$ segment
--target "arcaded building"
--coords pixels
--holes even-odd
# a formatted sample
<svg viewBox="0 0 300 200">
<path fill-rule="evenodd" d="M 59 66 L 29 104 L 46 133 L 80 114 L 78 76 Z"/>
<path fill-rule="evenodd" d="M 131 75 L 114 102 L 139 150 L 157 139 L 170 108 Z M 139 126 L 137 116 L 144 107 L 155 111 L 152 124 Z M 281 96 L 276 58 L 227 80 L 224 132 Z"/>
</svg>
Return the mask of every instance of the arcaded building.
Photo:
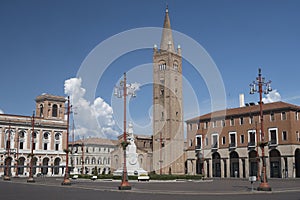
<svg viewBox="0 0 300 200">
<path fill-rule="evenodd" d="M 66 98 L 62 96 L 57 96 L 46 94 L 42 94 L 36 98 L 36 107 L 35 116 L 25 116 L 5 114 L 0 114 L 0 175 L 5 175 L 7 164 L 9 168 L 8 173 L 13 176 L 17 174 L 20 176 L 28 176 L 31 157 L 31 148 L 33 148 L 33 174 L 42 173 L 46 175 L 63 175 L 65 166 L 66 158 L 64 151 L 66 148 L 66 143 L 67 123 L 65 109 Z"/>
<path fill-rule="evenodd" d="M 113 140 L 101 138 L 94 138 L 90 137 L 72 142 L 69 145 L 69 149 L 71 149 L 70 160 L 71 173 L 78 174 L 95 174 L 96 169 L 98 174 L 107 174 L 111 172 L 111 163 L 112 165 L 111 153 L 115 151 L 118 147 L 118 140 Z"/>
<path fill-rule="evenodd" d="M 259 145 L 261 144 L 260 123 L 260 106 L 253 103 L 246 106 L 218 111 L 206 114 L 186 121 L 187 125 L 187 140 L 188 144 L 186 165 L 188 174 L 203 174 L 207 177 L 235 177 L 246 178 L 250 176 L 256 176 L 261 174 L 262 164 L 262 153 Z M 267 142 L 267 146 L 265 146 L 266 172 L 268 178 L 281 178 L 290 177 L 288 178 L 300 177 L 300 120 L 299 118 L 300 106 L 290 104 L 283 102 L 276 102 L 274 103 L 263 104 L 264 135 Z"/>
</svg>

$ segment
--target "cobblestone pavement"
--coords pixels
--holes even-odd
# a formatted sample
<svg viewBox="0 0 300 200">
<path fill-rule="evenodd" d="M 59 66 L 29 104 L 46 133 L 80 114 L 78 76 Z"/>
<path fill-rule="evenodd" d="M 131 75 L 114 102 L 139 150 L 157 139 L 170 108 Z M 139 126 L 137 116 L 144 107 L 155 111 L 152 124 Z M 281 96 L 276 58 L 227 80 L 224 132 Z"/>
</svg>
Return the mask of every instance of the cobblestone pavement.
<svg viewBox="0 0 300 200">
<path fill-rule="evenodd" d="M 35 179 L 36 183 L 27 183 L 26 178 L 11 178 L 11 181 L 0 180 L 1 199 L 16 199 L 21 198 L 27 200 L 42 199 L 44 200 L 51 199 L 67 199 L 65 198 L 80 199 L 94 198 L 101 199 L 139 199 L 143 200 L 152 199 L 168 199 L 189 200 L 202 198 L 207 199 L 241 199 L 245 200 L 250 199 L 266 199 L 264 198 L 279 199 L 300 200 L 300 179 L 270 179 L 268 184 L 272 187 L 272 192 L 262 192 L 255 190 L 260 182 L 254 182 L 252 191 L 252 185 L 248 180 L 236 179 L 219 179 L 200 181 L 155 181 L 145 182 L 129 181 L 133 189 L 128 191 L 119 191 L 118 187 L 121 181 L 99 180 L 94 181 L 77 179 L 78 180 L 71 180 L 72 184 L 69 186 L 61 186 L 62 178 L 49 177 L 40 177 Z"/>
</svg>

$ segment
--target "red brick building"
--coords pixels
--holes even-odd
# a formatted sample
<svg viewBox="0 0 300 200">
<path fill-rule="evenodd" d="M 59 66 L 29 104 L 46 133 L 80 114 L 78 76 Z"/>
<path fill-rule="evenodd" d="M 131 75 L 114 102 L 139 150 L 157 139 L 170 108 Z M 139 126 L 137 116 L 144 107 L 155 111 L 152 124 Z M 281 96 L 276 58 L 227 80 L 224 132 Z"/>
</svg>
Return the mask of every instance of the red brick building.
<svg viewBox="0 0 300 200">
<path fill-rule="evenodd" d="M 260 106 L 253 103 L 243 107 L 236 108 L 213 112 L 186 121 L 187 125 L 187 140 L 188 142 L 186 168 L 188 174 L 203 174 L 208 177 L 235 177 L 246 178 L 250 176 L 256 176 L 261 173 L 262 165 L 262 153 L 259 144 L 261 143 L 260 124 Z M 263 104 L 264 128 L 265 141 L 269 142 L 265 148 L 265 153 L 267 177 L 275 178 L 294 177 L 300 177 L 300 106 L 290 104 L 283 102 L 277 102 L 273 103 Z"/>
</svg>

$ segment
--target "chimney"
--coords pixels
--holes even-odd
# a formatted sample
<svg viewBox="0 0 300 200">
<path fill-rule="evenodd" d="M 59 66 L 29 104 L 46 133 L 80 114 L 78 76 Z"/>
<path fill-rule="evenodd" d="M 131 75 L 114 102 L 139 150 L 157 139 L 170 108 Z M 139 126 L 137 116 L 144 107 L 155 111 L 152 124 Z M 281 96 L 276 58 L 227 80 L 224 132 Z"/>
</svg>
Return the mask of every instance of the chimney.
<svg viewBox="0 0 300 200">
<path fill-rule="evenodd" d="M 239 99 L 240 107 L 244 107 L 245 105 L 244 98 L 244 94 L 240 94 L 239 97 Z"/>
</svg>

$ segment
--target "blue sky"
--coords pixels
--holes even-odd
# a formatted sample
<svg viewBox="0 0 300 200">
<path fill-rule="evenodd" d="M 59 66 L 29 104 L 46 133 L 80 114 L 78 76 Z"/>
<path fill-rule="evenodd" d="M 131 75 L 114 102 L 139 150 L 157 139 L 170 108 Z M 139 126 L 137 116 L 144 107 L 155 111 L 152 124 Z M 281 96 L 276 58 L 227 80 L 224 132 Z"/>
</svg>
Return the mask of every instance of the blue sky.
<svg viewBox="0 0 300 200">
<path fill-rule="evenodd" d="M 9 114 L 30 115 L 35 108 L 34 98 L 43 93 L 59 95 L 66 95 L 64 91 L 64 81 L 77 76 L 78 71 L 86 58 L 95 47 L 107 39 L 126 30 L 145 27 L 162 27 L 165 13 L 166 1 L 154 0 L 149 1 L 133 0 L 122 1 L 112 0 L 108 1 L 84 0 L 0 0 L 0 63 L 1 69 L 0 88 L 1 92 L 0 109 Z M 272 86 L 281 96 L 281 100 L 291 103 L 300 105 L 300 88 L 297 83 L 300 71 L 300 11 L 300 2 L 296 0 L 200 0 L 183 1 L 179 0 L 168 1 L 172 29 L 183 33 L 197 41 L 207 52 L 213 60 L 221 74 L 225 89 L 227 107 L 238 107 L 238 94 L 245 93 L 245 102 L 258 101 L 258 95 L 249 95 L 249 84 L 257 77 L 258 67 L 262 68 L 263 76 L 272 81 Z M 95 96 L 100 97 L 111 107 L 113 86 L 118 82 L 124 71 L 129 71 L 137 66 L 152 62 L 152 49 L 146 49 L 131 52 L 121 56 L 109 66 L 99 81 Z M 192 86 L 193 90 L 197 95 L 197 102 L 200 108 L 200 112 L 195 112 L 193 104 L 189 103 L 189 96 L 185 96 L 185 118 L 193 117 L 210 111 L 210 95 L 203 79 L 186 60 L 183 64 L 183 75 Z M 130 102 L 130 117 L 142 126 L 150 122 L 149 112 L 151 108 L 152 89 L 151 85 L 145 85 L 140 88 L 137 98 Z M 129 82 L 135 82 L 135 77 L 128 76 Z M 180 44 L 184 53 L 185 44 Z M 140 135 L 149 131 L 141 130 Z M 107 49 L 113 54 L 115 49 Z"/>
</svg>

